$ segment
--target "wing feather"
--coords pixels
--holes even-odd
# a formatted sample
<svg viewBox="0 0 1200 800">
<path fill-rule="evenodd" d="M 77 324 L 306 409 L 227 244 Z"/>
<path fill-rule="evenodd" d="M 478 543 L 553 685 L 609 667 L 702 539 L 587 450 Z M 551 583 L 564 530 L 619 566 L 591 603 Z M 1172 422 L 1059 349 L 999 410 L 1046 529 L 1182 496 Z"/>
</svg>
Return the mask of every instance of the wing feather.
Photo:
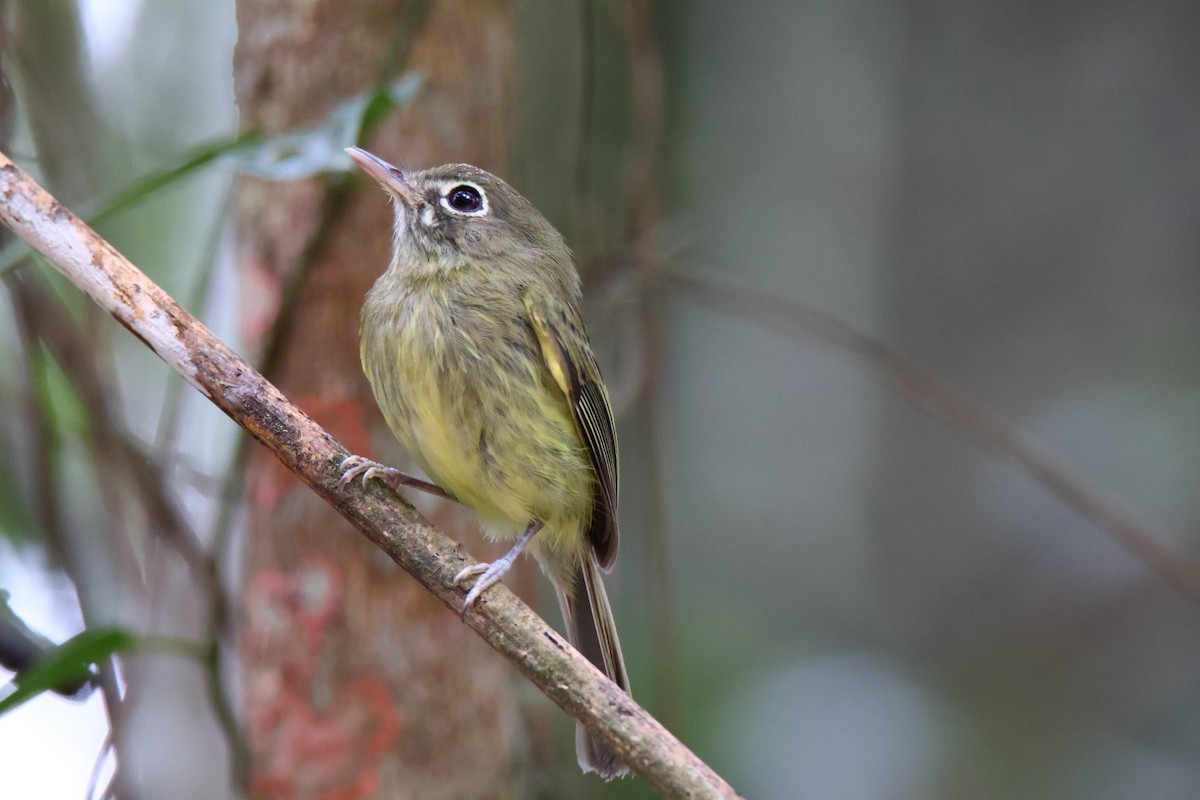
<svg viewBox="0 0 1200 800">
<path fill-rule="evenodd" d="M 609 572 L 615 562 L 618 546 L 617 512 L 619 479 L 617 441 L 611 406 L 596 362 L 577 310 L 570 306 L 560 309 L 532 290 L 527 290 L 523 297 L 529 323 L 535 334 L 543 360 L 554 382 L 563 393 L 597 478 L 597 489 L 588 537 L 594 549 L 600 567 Z"/>
</svg>

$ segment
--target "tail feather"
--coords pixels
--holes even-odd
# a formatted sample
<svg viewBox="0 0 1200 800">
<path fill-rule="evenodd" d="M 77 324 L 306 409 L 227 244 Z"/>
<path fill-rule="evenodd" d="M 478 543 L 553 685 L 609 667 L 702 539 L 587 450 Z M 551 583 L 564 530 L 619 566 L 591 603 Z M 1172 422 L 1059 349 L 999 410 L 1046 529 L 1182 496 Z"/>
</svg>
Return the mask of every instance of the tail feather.
<svg viewBox="0 0 1200 800">
<path fill-rule="evenodd" d="M 590 661 L 626 692 L 631 692 L 613 616 L 594 553 L 588 548 L 587 553 L 581 560 L 575 585 L 582 585 L 584 590 L 572 596 L 556 585 L 557 594 L 571 643 Z M 585 772 L 595 772 L 607 780 L 625 775 L 629 770 L 612 751 L 592 738 L 580 724 L 576 734 L 577 755 L 580 766 Z M 586 598 L 588 609 L 579 609 L 579 603 Z"/>
</svg>

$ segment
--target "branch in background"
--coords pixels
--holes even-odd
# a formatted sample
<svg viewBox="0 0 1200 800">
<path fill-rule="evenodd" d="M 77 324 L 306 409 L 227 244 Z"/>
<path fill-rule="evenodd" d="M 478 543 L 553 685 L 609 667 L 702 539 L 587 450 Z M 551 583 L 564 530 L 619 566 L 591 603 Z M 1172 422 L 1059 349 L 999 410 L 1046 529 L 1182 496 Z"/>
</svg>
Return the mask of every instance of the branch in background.
<svg viewBox="0 0 1200 800">
<path fill-rule="evenodd" d="M 13 297 L 27 340 L 26 350 L 31 351 L 39 341 L 59 365 L 83 407 L 89 410 L 88 447 L 97 476 L 111 488 L 105 494 L 113 504 L 124 494 L 114 488 L 124 481 L 133 486 L 153 531 L 182 558 L 195 585 L 208 602 L 207 642 L 200 664 L 204 668 L 207 692 L 229 748 L 232 774 L 239 787 L 248 785 L 248 757 L 245 739 L 231 707 L 220 670 L 221 644 L 229 629 L 228 600 L 220 580 L 217 559 L 207 553 L 164 482 L 166 461 L 156 460 L 116 422 L 108 392 L 88 343 L 87 334 L 73 321 L 62 306 L 35 277 L 15 273 L 4 278 Z M 52 473 L 36 483 L 41 491 L 53 491 L 58 482 Z M 58 527 L 52 518 L 47 518 L 46 531 Z"/>
<path fill-rule="evenodd" d="M 812 307 L 707 277 L 701 278 L 673 273 L 667 275 L 667 282 L 707 306 L 729 312 L 787 334 L 808 336 L 852 353 L 881 371 L 902 399 L 981 448 L 1016 465 L 1055 496 L 1128 549 L 1166 581 L 1194 601 L 1200 601 L 1200 566 L 1175 555 L 1144 527 L 1060 469 L 1018 427 L 985 405 L 982 401 L 924 367 Z"/>
<path fill-rule="evenodd" d="M 29 316 L 29 305 L 19 300 L 24 291 L 19 276 L 8 275 L 2 277 L 13 296 L 17 331 L 25 358 L 27 418 L 33 421 L 33 450 L 29 469 L 34 489 L 37 520 L 50 552 L 59 565 L 71 575 L 78 603 L 86 627 L 94 627 L 97 623 L 84 597 L 82 584 L 76 578 L 80 573 L 79 559 L 71 547 L 63 517 L 56 459 L 61 443 L 57 428 L 49 414 L 50 404 L 47 400 L 45 355 L 40 346 L 40 339 L 35 331 L 37 322 Z M 123 692 L 117 679 L 114 659 L 110 656 L 96 664 L 97 678 L 113 738 L 119 738 L 125 728 L 126 717 Z M 119 769 L 113 776 L 113 784 L 126 785 L 125 776 Z"/>
<path fill-rule="evenodd" d="M 652 687 L 664 719 L 672 723 L 682 719 L 678 682 L 674 678 L 680 663 L 670 550 L 667 534 L 669 527 L 664 445 L 662 376 L 667 373 L 667 308 L 662 276 L 665 271 L 665 256 L 658 237 L 647 235 L 661 221 L 662 213 L 657 178 L 663 121 L 664 67 L 655 26 L 655 8 L 650 0 L 636 0 L 626 4 L 620 20 L 628 55 L 629 90 L 632 119 L 630 140 L 624 171 L 624 194 L 629 200 L 628 241 L 635 242 L 634 259 L 641 282 L 641 332 L 644 354 L 640 379 L 641 412 L 645 429 L 648 515 L 652 525 L 645 537 L 653 656 Z"/>
<path fill-rule="evenodd" d="M 454 543 L 431 527 L 393 492 L 374 485 L 369 491 L 339 492 L 336 487 L 346 450 L 159 288 L 6 157 L 0 153 L 0 218 L 201 392 L 275 454 L 277 458 L 456 613 L 462 610 L 463 593 L 452 581 L 464 562 Z M 607 679 L 507 589 L 497 585 L 466 612 L 465 621 L 557 704 L 582 723 L 665 798 L 735 798 L 735 791 L 643 709 Z"/>
</svg>

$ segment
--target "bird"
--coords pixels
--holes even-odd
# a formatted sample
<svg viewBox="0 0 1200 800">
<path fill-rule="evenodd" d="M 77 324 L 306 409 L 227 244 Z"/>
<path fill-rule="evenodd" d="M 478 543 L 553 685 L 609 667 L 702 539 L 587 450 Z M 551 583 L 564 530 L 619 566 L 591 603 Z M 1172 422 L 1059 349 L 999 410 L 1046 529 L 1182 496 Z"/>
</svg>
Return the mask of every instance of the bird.
<svg viewBox="0 0 1200 800">
<path fill-rule="evenodd" d="M 515 542 L 503 558 L 463 568 L 454 582 L 478 576 L 465 598 L 463 613 L 507 573 L 522 551 L 532 556 L 553 584 L 571 644 L 628 694 L 630 687 L 615 623 L 602 578 L 615 564 L 618 548 L 618 447 L 611 404 L 581 316 L 581 283 L 571 252 L 562 236 L 531 202 L 500 178 L 478 167 L 458 163 L 407 172 L 363 149 L 352 146 L 347 154 L 390 195 L 395 216 L 391 260 L 365 297 L 360 320 L 360 353 L 363 370 L 390 430 L 425 473 L 427 481 L 354 454 L 342 463 L 341 488 L 358 478 L 417 488 L 452 499 L 472 509 L 489 539 Z M 607 780 L 627 774 L 627 765 L 578 725 L 575 744 L 580 767 Z"/>
</svg>

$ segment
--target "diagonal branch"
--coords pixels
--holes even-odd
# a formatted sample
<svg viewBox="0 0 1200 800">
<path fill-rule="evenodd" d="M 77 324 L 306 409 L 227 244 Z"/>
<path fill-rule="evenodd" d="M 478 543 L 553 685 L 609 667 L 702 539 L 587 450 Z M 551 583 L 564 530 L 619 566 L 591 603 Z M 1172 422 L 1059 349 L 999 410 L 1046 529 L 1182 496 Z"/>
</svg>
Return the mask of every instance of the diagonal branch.
<svg viewBox="0 0 1200 800">
<path fill-rule="evenodd" d="M 904 400 L 994 456 L 1013 463 L 1060 500 L 1133 553 L 1161 577 L 1193 601 L 1200 601 L 1200 565 L 1173 552 L 1145 527 L 1059 467 L 1027 434 L 974 396 L 926 368 L 812 307 L 710 278 L 672 274 L 666 277 L 670 284 L 708 306 L 735 313 L 785 333 L 800 333 L 849 352 L 879 370 Z"/>
<path fill-rule="evenodd" d="M 96 233 L 63 206 L 4 155 L 0 153 L 0 218 L 59 270 L 263 445 L 385 552 L 455 612 L 461 611 L 464 594 L 452 582 L 464 559 L 453 544 L 389 491 L 375 485 L 370 491 L 338 491 L 339 466 L 347 451 Z M 666 798 L 737 798 L 734 790 L 643 709 L 607 679 L 507 589 L 495 587 L 466 613 L 465 621 L 542 691 L 581 723 Z"/>
</svg>

